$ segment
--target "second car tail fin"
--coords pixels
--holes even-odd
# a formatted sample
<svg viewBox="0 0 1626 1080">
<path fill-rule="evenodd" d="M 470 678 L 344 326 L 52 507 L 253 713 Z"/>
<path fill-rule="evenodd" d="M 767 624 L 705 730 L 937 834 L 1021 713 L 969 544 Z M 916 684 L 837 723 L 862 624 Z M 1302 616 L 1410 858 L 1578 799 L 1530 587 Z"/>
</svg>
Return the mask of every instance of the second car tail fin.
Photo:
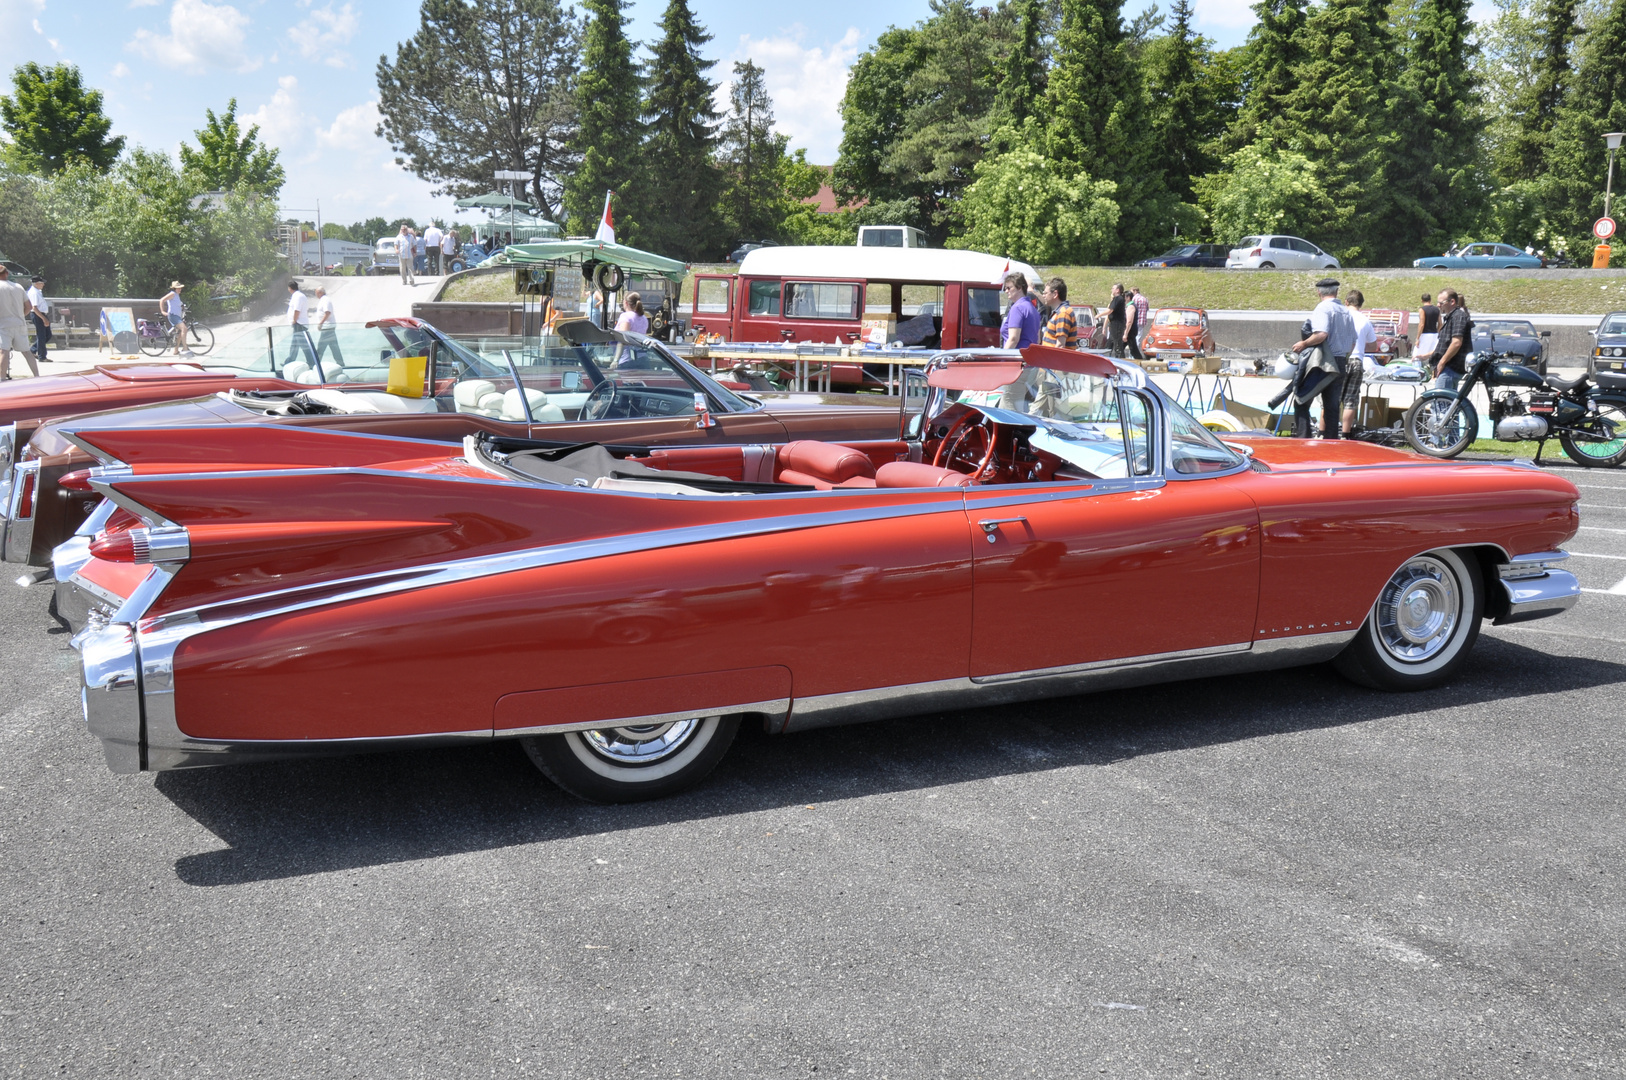
<svg viewBox="0 0 1626 1080">
<path fill-rule="evenodd" d="M 65 427 L 62 435 L 106 464 L 118 462 L 137 467 L 163 464 L 202 465 L 213 471 L 234 469 L 354 467 L 425 456 L 446 444 L 386 436 L 306 427 L 258 424 L 222 425 L 142 429 L 124 428 Z"/>
</svg>

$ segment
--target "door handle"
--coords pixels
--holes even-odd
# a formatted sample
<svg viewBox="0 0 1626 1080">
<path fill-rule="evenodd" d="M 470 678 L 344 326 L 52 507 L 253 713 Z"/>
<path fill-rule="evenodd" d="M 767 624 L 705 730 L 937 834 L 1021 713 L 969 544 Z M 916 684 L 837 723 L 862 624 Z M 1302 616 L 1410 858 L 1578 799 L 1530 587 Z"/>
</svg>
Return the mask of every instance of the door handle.
<svg viewBox="0 0 1626 1080">
<path fill-rule="evenodd" d="M 992 544 L 997 542 L 998 527 L 1003 524 L 1021 523 L 1026 525 L 1027 521 L 1026 517 L 1014 517 L 1002 519 L 987 519 L 979 520 L 978 524 L 984 532 L 988 543 Z"/>
</svg>

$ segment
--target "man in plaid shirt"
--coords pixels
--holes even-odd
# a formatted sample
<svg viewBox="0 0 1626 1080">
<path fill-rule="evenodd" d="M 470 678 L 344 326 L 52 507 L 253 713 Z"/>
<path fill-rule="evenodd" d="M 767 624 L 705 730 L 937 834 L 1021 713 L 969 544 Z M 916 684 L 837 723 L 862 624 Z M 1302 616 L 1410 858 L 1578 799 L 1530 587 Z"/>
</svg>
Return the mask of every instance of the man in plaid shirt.
<svg viewBox="0 0 1626 1080">
<path fill-rule="evenodd" d="M 1145 359 L 1138 342 L 1148 331 L 1149 302 L 1136 286 L 1130 288 L 1135 317 L 1132 331 L 1126 335 L 1126 342 L 1130 348 L 1131 356 L 1139 361 Z"/>
<path fill-rule="evenodd" d="M 1076 350 L 1079 346 L 1079 335 L 1076 313 L 1067 300 L 1067 284 L 1059 277 L 1054 277 L 1046 283 L 1044 297 L 1045 305 L 1053 309 L 1053 313 L 1043 329 L 1042 344 Z"/>
</svg>

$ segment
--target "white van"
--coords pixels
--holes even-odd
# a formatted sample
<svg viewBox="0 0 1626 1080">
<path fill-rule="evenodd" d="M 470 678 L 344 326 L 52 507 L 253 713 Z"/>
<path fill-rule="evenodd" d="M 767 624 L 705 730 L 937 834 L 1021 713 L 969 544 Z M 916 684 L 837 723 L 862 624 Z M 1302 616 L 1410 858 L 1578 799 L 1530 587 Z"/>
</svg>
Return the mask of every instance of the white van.
<svg viewBox="0 0 1626 1080">
<path fill-rule="evenodd" d="M 856 247 L 922 248 L 926 246 L 923 232 L 917 228 L 905 226 L 859 226 Z"/>
</svg>

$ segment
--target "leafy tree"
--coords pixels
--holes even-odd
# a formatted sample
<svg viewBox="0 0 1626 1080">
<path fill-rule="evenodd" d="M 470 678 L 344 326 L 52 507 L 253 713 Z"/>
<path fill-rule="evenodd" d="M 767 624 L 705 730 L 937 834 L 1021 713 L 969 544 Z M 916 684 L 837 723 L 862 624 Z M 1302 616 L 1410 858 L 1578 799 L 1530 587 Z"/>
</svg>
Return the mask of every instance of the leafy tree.
<svg viewBox="0 0 1626 1080">
<path fill-rule="evenodd" d="M 833 174 L 833 187 L 843 202 L 909 199 L 923 200 L 927 187 L 915 177 L 895 174 L 888 166 L 888 150 L 903 135 L 909 104 L 908 95 L 911 81 L 926 60 L 925 34 L 918 28 L 892 28 L 880 34 L 875 45 L 857 58 L 851 70 L 841 106 L 843 134 Z M 903 224 L 919 224 L 918 219 L 912 218 Z"/>
<path fill-rule="evenodd" d="M 950 239 L 949 246 L 1020 257 L 1031 262 L 1051 265 L 1101 262 L 1117 246 L 1118 204 L 1114 201 L 1115 185 L 1045 157 L 1031 148 L 1020 146 L 1001 155 L 984 158 L 975 168 L 975 182 L 967 189 L 960 210 L 967 226 L 964 232 Z"/>
<path fill-rule="evenodd" d="M 346 241 L 372 243 L 370 240 L 356 240 L 348 227 L 336 222 L 324 222 L 320 235 L 325 239 L 333 239 Z"/>
<path fill-rule="evenodd" d="M 1591 224 L 1603 211 L 1608 155 L 1603 135 L 1626 130 L 1626 71 L 1620 59 L 1626 55 L 1626 0 L 1613 0 L 1594 26 L 1589 28 L 1583 43 L 1572 89 L 1557 113 L 1545 161 L 1548 216 L 1553 236 L 1567 240 L 1569 251 L 1591 251 Z M 1617 182 L 1623 178 L 1617 167 Z"/>
<path fill-rule="evenodd" d="M 0 97 L 0 124 L 11 139 L 18 163 L 29 171 L 44 175 L 54 174 L 75 161 L 82 161 L 103 172 L 111 168 L 126 144 L 124 137 L 108 138 L 112 122 L 103 112 L 102 92 L 84 87 L 78 67 L 60 62 L 49 70 L 32 61 L 19 65 L 12 74 L 13 95 Z"/>
<path fill-rule="evenodd" d="M 348 230 L 352 238 L 359 242 L 371 243 L 390 234 L 388 222 L 380 216 L 375 216 L 360 222 L 354 223 L 349 226 Z"/>
<path fill-rule="evenodd" d="M 1044 95 L 1045 65 L 1040 41 L 1044 28 L 1045 14 L 1039 0 L 1021 0 L 1021 13 L 1015 38 L 1007 53 L 1000 82 L 993 124 L 997 126 L 1008 124 L 1019 129 L 1029 117 L 1036 116 Z"/>
<path fill-rule="evenodd" d="M 1216 80 L 1208 40 L 1194 33 L 1191 24 L 1193 10 L 1188 0 L 1177 0 L 1172 10 L 1174 21 L 1168 34 L 1149 43 L 1142 55 L 1150 94 L 1151 142 L 1166 169 L 1170 189 L 1184 201 L 1193 201 L 1192 179 L 1212 171 L 1218 164 L 1214 146 L 1232 118 L 1216 94 Z"/>
<path fill-rule="evenodd" d="M 1070 176 L 1087 166 L 1115 184 L 1121 219 L 1111 258 L 1127 260 L 1161 241 L 1179 216 L 1179 200 L 1166 189 L 1163 166 L 1147 138 L 1149 104 L 1139 69 L 1129 57 L 1129 40 L 1120 17 L 1121 0 L 1062 0 L 1062 24 L 1056 40 L 1056 60 L 1049 79 L 1047 102 L 1050 119 L 1045 156 L 1065 166 L 1061 174 Z"/>
<path fill-rule="evenodd" d="M 1537 47 L 1533 63 L 1522 72 L 1515 72 L 1514 91 L 1504 105 L 1512 126 L 1507 139 L 1498 149 L 1497 167 L 1504 181 L 1535 180 L 1542 176 L 1547 152 L 1553 140 L 1555 124 L 1572 82 L 1571 56 L 1581 29 L 1577 20 L 1578 0 L 1541 0 L 1533 21 L 1534 38 L 1528 40 Z"/>
<path fill-rule="evenodd" d="M 1226 157 L 1222 170 L 1200 177 L 1194 184 L 1200 204 L 1209 217 L 1212 235 L 1233 242 L 1244 235 L 1276 232 L 1303 233 L 1322 216 L 1327 198 L 1314 163 L 1306 155 L 1261 142 L 1245 146 Z"/>
<path fill-rule="evenodd" d="M 566 187 L 565 204 L 572 230 L 590 233 L 598 222 L 607 190 L 635 197 L 640 160 L 640 80 L 633 64 L 631 43 L 625 35 L 624 0 L 582 0 L 589 17 L 576 95 L 580 123 L 574 147 L 581 163 Z M 624 233 L 636 232 L 636 217 L 618 205 L 615 221 Z"/>
<path fill-rule="evenodd" d="M 381 122 L 377 130 L 400 155 L 396 160 L 417 175 L 439 185 L 436 192 L 465 197 L 490 190 L 496 170 L 516 170 L 530 173 L 530 194 L 546 219 L 559 220 L 561 189 L 578 164 L 574 147 L 578 124 L 575 82 L 581 55 L 581 30 L 572 12 L 556 0 L 423 0 L 418 33 L 397 47 L 395 61 L 381 55 L 377 68 Z"/>
<path fill-rule="evenodd" d="M 712 160 L 719 114 L 711 107 L 716 85 L 704 76 L 715 62 L 703 59 L 699 49 L 711 39 L 690 11 L 687 0 L 669 0 L 661 24 L 662 34 L 649 63 L 644 113 L 647 135 L 643 148 L 644 165 L 641 188 L 635 203 L 640 215 L 639 242 L 659 253 L 692 261 L 715 255 L 722 244 L 718 203 L 723 177 Z"/>
<path fill-rule="evenodd" d="M 731 108 L 720 133 L 718 160 L 725 168 L 726 178 L 721 210 L 732 237 L 747 240 L 779 237 L 787 209 L 785 192 L 787 137 L 774 132 L 773 104 L 765 89 L 763 69 L 748 61 L 734 63 L 730 95 Z"/>
<path fill-rule="evenodd" d="M 182 169 L 206 190 L 231 191 L 241 185 L 275 198 L 284 183 L 286 173 L 277 162 L 279 151 L 259 142 L 259 126 L 254 124 L 246 133 L 241 131 L 236 117 L 237 99 L 231 98 L 223 115 L 218 116 L 207 108 L 205 126 L 195 132 L 199 145 L 195 150 L 183 141 L 179 153 Z"/>
<path fill-rule="evenodd" d="M 1260 0 L 1252 8 L 1259 20 L 1250 31 L 1242 60 L 1243 102 L 1236 122 L 1226 140 L 1226 146 L 1232 151 L 1262 138 L 1279 144 L 1285 142 L 1281 119 L 1286 101 L 1297 85 L 1296 72 L 1305 59 L 1303 34 L 1306 20 L 1306 0 Z"/>
<path fill-rule="evenodd" d="M 1483 214 L 1486 177 L 1482 176 L 1480 140 L 1484 125 L 1470 63 L 1473 50 L 1467 0 L 1418 0 L 1408 16 L 1403 48 L 1404 67 L 1393 88 L 1392 110 L 1395 141 L 1388 164 L 1394 208 L 1376 232 L 1386 235 L 1385 249 L 1402 262 L 1421 254 L 1442 250 L 1453 240 L 1466 238 Z"/>
</svg>

